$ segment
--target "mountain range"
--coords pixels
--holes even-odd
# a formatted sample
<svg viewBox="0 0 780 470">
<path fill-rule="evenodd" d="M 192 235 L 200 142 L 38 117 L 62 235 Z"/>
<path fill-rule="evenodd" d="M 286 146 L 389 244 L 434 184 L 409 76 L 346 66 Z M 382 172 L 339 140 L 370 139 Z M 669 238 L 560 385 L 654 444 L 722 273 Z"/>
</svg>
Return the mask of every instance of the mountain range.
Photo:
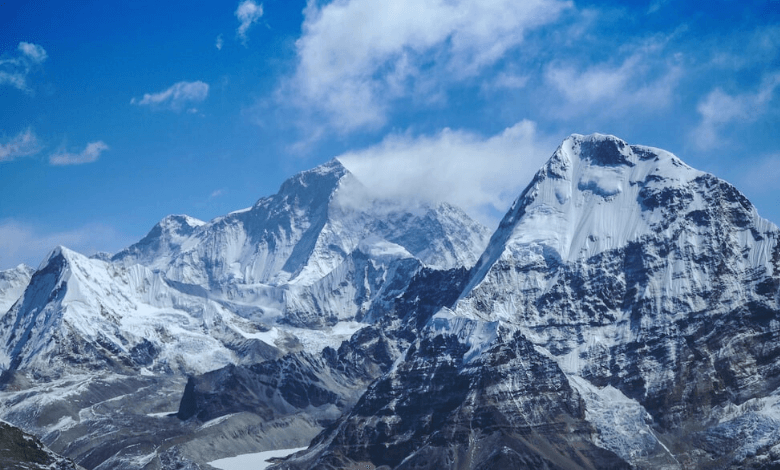
<svg viewBox="0 0 780 470">
<path fill-rule="evenodd" d="M 780 468 L 780 229 L 759 216 L 750 202 L 729 183 L 692 168 L 667 151 L 627 143 L 610 135 L 567 137 L 510 208 L 493 234 L 454 205 L 378 200 L 337 159 L 284 181 L 278 193 L 208 223 L 184 215 L 163 218 L 141 241 L 115 254 L 87 257 L 59 246 L 34 270 L 23 265 L 0 274 L 0 418 L 38 437 L 47 447 L 88 469 L 214 468 L 207 463 L 224 457 L 275 449 L 309 447 L 275 464 L 278 469 L 343 468 L 359 465 L 396 469 L 585 468 Z"/>
</svg>

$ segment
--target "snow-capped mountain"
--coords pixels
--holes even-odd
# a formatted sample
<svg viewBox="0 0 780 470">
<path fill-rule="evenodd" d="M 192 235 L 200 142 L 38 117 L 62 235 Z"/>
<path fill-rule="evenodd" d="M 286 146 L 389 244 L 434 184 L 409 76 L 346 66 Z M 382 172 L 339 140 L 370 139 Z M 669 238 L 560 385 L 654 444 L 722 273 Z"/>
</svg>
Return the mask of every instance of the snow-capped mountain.
<svg viewBox="0 0 780 470">
<path fill-rule="evenodd" d="M 446 204 L 405 208 L 393 202 L 370 199 L 364 187 L 336 160 L 288 179 L 276 195 L 259 200 L 254 206 L 205 223 L 187 216 L 166 216 L 145 238 L 114 256 L 86 257 L 60 246 L 35 271 L 22 267 L 4 273 L 3 296 L 11 306 L 0 318 L 0 381 L 5 390 L 0 401 L 0 416 L 43 437 L 45 443 L 89 468 L 137 468 L 188 460 L 177 449 L 159 449 L 162 439 L 186 434 L 197 441 L 203 433 L 193 431 L 194 424 L 164 417 L 175 414 L 188 377 L 223 368 L 264 363 L 294 352 L 308 368 L 322 363 L 323 350 L 334 351 L 356 331 L 379 318 L 419 270 L 475 264 L 490 234 L 459 209 Z M 336 419 L 333 409 L 309 409 L 303 418 L 293 402 L 278 419 L 307 423 L 291 434 L 295 445 L 303 445 L 322 428 L 321 419 Z M 347 380 L 339 408 L 352 403 L 378 371 L 364 378 Z M 207 435 L 255 426 L 260 414 L 254 413 L 209 429 Z M 256 436 L 243 443 L 235 442 L 220 453 L 258 444 Z M 104 438 L 120 422 L 126 428 L 121 438 Z M 272 439 L 282 439 L 281 423 L 269 430 Z M 150 420 L 159 428 L 156 434 L 147 432 Z"/>
<path fill-rule="evenodd" d="M 169 216 L 158 224 L 143 240 L 114 256 L 113 261 L 125 264 L 143 264 L 162 272 L 171 280 L 204 286 L 223 286 L 228 284 L 255 285 L 312 284 L 332 271 L 371 234 L 375 240 L 398 245 L 427 265 L 443 269 L 475 263 L 490 233 L 456 208 L 445 203 L 435 207 L 423 206 L 411 211 L 390 201 L 372 200 L 360 182 L 336 159 L 312 170 L 303 172 L 285 181 L 277 194 L 261 199 L 252 207 L 234 212 L 207 223 L 185 216 Z"/>
<path fill-rule="evenodd" d="M 630 145 L 612 136 L 572 136 L 566 139 L 509 210 L 459 294 L 443 300 L 437 313 L 415 313 L 426 318 L 423 329 L 401 359 L 372 385 L 350 413 L 316 439 L 310 448 L 289 459 L 278 468 L 304 468 L 369 463 L 397 468 L 559 468 L 731 468 L 738 465 L 772 469 L 780 465 L 780 342 L 780 230 L 757 215 L 755 208 L 730 184 L 689 167 L 667 151 Z M 422 298 L 456 286 L 437 283 Z"/>
<path fill-rule="evenodd" d="M 287 180 L 277 194 L 208 223 L 185 216 L 167 216 L 136 244 L 111 257 L 87 258 L 64 248 L 55 249 L 35 272 L 24 267 L 2 273 L 0 291 L 9 306 L 0 319 L 0 415 L 88 469 L 207 468 L 205 462 L 242 453 L 311 446 L 274 467 L 295 469 L 352 467 L 484 469 L 497 468 L 779 468 L 780 460 L 780 229 L 759 217 L 751 203 L 730 184 L 692 168 L 664 150 L 628 144 L 613 136 L 575 134 L 565 140 L 511 207 L 488 243 L 486 230 L 449 204 L 410 207 L 375 198 L 336 160 Z"/>
<path fill-rule="evenodd" d="M 403 207 L 391 201 L 372 199 L 360 182 L 336 159 L 321 166 L 301 173 L 285 181 L 277 194 L 259 200 L 254 206 L 205 223 L 186 216 L 169 216 L 155 226 L 144 239 L 114 256 L 112 262 L 127 266 L 143 264 L 189 292 L 207 292 L 209 297 L 266 322 L 278 321 L 304 327 L 330 325 L 362 315 L 366 310 L 366 302 L 376 297 L 382 285 L 391 283 L 395 262 L 405 260 L 404 277 L 409 278 L 414 269 L 410 264 L 444 269 L 474 264 L 488 240 L 489 232 L 459 209 L 445 203 L 434 206 Z"/>
</svg>

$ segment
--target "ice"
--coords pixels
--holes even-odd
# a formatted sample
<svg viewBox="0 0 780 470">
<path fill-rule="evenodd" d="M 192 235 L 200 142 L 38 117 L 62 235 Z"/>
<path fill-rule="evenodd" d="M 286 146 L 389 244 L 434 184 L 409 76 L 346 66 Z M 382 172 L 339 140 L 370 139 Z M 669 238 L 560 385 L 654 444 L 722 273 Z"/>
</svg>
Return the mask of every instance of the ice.
<svg viewBox="0 0 780 470">
<path fill-rule="evenodd" d="M 249 454 L 245 454 L 233 457 L 216 460 L 208 463 L 210 465 L 221 470 L 261 470 L 266 468 L 272 464 L 266 460 L 276 457 L 284 457 L 305 449 L 306 447 L 303 448 L 281 449 Z"/>
</svg>

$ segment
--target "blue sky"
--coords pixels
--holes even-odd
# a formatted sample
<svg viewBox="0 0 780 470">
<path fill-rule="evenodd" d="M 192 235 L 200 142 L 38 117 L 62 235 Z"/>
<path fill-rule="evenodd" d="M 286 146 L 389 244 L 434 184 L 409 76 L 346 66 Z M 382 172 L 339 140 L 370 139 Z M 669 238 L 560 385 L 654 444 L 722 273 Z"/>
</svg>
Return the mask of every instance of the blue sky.
<svg viewBox="0 0 780 470">
<path fill-rule="evenodd" d="M 359 178 L 384 195 L 455 202 L 483 222 L 494 224 L 564 137 L 572 133 L 608 132 L 631 142 L 668 149 L 693 166 L 732 182 L 752 200 L 762 216 L 780 223 L 780 1 L 668 1 L 606 2 L 547 0 L 397 0 L 393 2 L 252 0 L 239 2 L 0 2 L 0 270 L 24 262 L 35 266 L 58 243 L 88 254 L 100 250 L 113 252 L 139 239 L 164 215 L 182 213 L 206 220 L 249 205 L 275 191 L 286 177 L 339 156 Z"/>
</svg>

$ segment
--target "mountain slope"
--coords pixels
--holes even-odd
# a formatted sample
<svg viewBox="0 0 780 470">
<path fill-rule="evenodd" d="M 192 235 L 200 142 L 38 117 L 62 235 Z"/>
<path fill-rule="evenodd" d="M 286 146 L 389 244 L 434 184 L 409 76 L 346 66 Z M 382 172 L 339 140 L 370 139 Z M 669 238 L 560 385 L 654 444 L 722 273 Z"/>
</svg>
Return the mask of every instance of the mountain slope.
<svg viewBox="0 0 780 470">
<path fill-rule="evenodd" d="M 530 455 L 515 441 L 500 440 L 515 467 L 618 467 L 621 460 L 638 468 L 728 468 L 738 465 L 772 468 L 780 464 L 780 407 L 776 398 L 780 388 L 780 230 L 760 217 L 747 199 L 728 183 L 693 169 L 666 151 L 628 144 L 612 136 L 574 136 L 567 138 L 509 210 L 455 302 L 441 304 L 442 310 L 425 321 L 416 343 L 439 345 L 411 347 L 401 363 L 372 386 L 356 407 L 327 433 L 322 433 L 307 452 L 289 459 L 283 468 L 304 468 L 315 462 L 336 467 L 360 461 L 381 463 L 372 446 L 401 449 L 396 460 L 383 462 L 394 468 L 412 468 L 427 459 L 445 468 L 480 468 L 480 463 L 458 457 L 488 447 L 495 434 L 523 429 L 515 424 L 485 427 L 472 411 L 483 403 L 494 405 L 491 422 L 512 423 L 519 418 L 533 423 L 531 434 L 539 438 Z M 594 446 L 613 453 L 615 459 L 555 462 L 548 455 L 568 456 L 566 449 L 548 450 L 571 431 L 555 426 L 562 421 L 556 409 L 561 403 L 577 403 L 583 408 L 567 407 L 565 423 L 580 422 L 582 448 Z M 510 389 L 492 397 L 475 377 L 471 363 L 480 363 L 480 374 L 503 376 L 505 364 L 519 362 L 501 381 L 517 388 L 523 397 L 548 397 L 553 404 L 531 413 Z M 531 375 L 522 368 L 534 363 L 545 364 L 545 374 Z M 559 372 L 567 386 L 549 387 L 544 384 Z M 446 387 L 435 384 L 443 363 L 448 367 Z M 430 284 L 428 297 L 441 287 Z M 413 403 L 414 410 L 393 407 Z M 449 451 L 434 451 L 438 443 Z"/>
<path fill-rule="evenodd" d="M 47 448 L 35 437 L 25 433 L 21 430 L 6 423 L 0 421 L 0 464 L 4 470 L 84 470 L 72 462 L 57 455 Z"/>
<path fill-rule="evenodd" d="M 474 264 L 490 236 L 487 229 L 470 219 L 463 211 L 445 203 L 434 206 L 403 207 L 391 201 L 373 199 L 361 183 L 335 159 L 323 165 L 297 175 L 284 182 L 277 194 L 261 199 L 253 206 L 206 223 L 184 216 L 169 216 L 154 227 L 144 239 L 114 256 L 112 262 L 126 266 L 141 264 L 161 274 L 179 288 L 220 302 L 250 318 L 260 319 L 266 323 L 278 322 L 307 328 L 328 326 L 360 317 L 367 308 L 364 285 L 373 285 L 369 300 L 386 284 L 393 282 L 385 276 L 395 270 L 390 265 L 403 259 L 415 258 L 418 265 L 445 268 Z M 365 278 L 365 254 L 378 269 L 372 279 Z M 345 297 L 333 282 L 342 283 L 353 297 Z"/>
<path fill-rule="evenodd" d="M 22 264 L 15 268 L 7 270 L 0 271 L 0 314 L 4 313 L 10 309 L 16 301 L 20 298 L 27 286 L 35 270 L 28 266 Z"/>
<path fill-rule="evenodd" d="M 185 216 L 167 216 L 142 240 L 114 256 L 88 258 L 62 247 L 55 249 L 34 273 L 22 269 L 8 294 L 16 303 L 0 316 L 0 417 L 42 437 L 44 443 L 88 468 L 167 468 L 267 448 L 282 442 L 300 447 L 349 406 L 379 372 L 377 364 L 361 366 L 373 372 L 356 373 L 354 361 L 338 370 L 322 357 L 369 323 L 380 321 L 417 272 L 436 266 L 473 265 L 488 238 L 487 230 L 450 205 L 403 207 L 395 203 L 370 199 L 362 186 L 337 160 L 286 180 L 278 194 L 259 200 L 253 207 L 206 222 Z M 326 382 L 327 397 L 339 396 L 338 402 L 297 409 L 296 402 L 283 404 L 271 425 L 258 410 L 212 411 L 208 423 L 174 417 L 190 377 L 205 377 L 212 370 L 229 377 L 283 375 L 290 369 Z M 213 447 L 202 445 L 212 439 L 229 444 Z"/>
</svg>

